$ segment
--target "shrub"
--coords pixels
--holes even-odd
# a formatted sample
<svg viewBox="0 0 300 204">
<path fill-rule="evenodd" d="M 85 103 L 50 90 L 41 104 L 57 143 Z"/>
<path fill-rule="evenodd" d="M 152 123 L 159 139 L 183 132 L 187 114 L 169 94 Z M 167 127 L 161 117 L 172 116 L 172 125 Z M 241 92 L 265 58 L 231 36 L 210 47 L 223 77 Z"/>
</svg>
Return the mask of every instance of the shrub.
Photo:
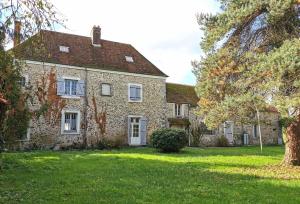
<svg viewBox="0 0 300 204">
<path fill-rule="evenodd" d="M 184 130 L 178 129 L 160 129 L 155 131 L 154 131 L 151 136 L 151 142 L 153 147 L 159 149 L 163 152 L 177 152 L 181 149 L 186 146 L 188 142 L 188 138 L 186 133 Z"/>
<path fill-rule="evenodd" d="M 228 139 L 223 135 L 217 138 L 217 146 L 220 147 L 228 147 L 229 145 Z"/>
<path fill-rule="evenodd" d="M 111 138 L 105 137 L 104 137 L 98 142 L 97 147 L 97 148 L 102 150 L 103 149 L 117 149 L 122 147 L 123 145 L 124 147 L 124 138 L 126 138 L 126 136 L 124 135 L 115 135 L 115 136 Z"/>
</svg>

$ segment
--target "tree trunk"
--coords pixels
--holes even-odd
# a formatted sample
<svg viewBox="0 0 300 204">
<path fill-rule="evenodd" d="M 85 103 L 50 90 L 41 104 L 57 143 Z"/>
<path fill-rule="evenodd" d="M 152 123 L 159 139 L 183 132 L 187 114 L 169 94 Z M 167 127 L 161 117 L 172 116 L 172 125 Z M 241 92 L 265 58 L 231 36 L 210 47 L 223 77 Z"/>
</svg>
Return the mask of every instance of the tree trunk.
<svg viewBox="0 0 300 204">
<path fill-rule="evenodd" d="M 285 154 L 284 159 L 282 163 L 286 165 L 300 166 L 300 114 L 298 114 L 295 121 L 294 121 L 287 127 L 286 131 L 286 135 Z"/>
</svg>

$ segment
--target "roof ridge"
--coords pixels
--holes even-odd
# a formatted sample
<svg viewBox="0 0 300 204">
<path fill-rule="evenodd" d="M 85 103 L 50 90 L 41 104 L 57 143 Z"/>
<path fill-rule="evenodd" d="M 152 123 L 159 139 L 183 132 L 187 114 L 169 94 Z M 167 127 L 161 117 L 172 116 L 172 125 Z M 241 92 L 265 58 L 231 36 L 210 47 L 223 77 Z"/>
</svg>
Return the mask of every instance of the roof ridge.
<svg viewBox="0 0 300 204">
<path fill-rule="evenodd" d="M 49 32 L 61 34 L 66 35 L 74 36 L 78 37 L 91 38 L 90 36 L 81 35 L 77 34 L 69 33 L 60 31 L 50 30 L 45 29 L 41 29 L 42 32 Z M 132 46 L 131 44 L 127 43 L 120 42 L 114 41 L 104 39 L 100 39 L 103 41 L 115 43 L 126 45 L 128 45 Z"/>
<path fill-rule="evenodd" d="M 186 86 L 195 87 L 195 85 L 184 84 L 171 82 L 166 82 L 166 84 L 170 84 L 177 85 Z"/>
</svg>

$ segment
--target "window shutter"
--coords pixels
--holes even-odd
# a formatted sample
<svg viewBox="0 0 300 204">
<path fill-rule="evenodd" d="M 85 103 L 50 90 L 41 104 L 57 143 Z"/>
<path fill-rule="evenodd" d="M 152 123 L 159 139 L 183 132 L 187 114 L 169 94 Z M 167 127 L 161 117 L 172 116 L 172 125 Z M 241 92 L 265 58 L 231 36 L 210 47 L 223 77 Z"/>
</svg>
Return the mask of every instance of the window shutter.
<svg viewBox="0 0 300 204">
<path fill-rule="evenodd" d="M 130 86 L 130 99 L 132 100 L 136 100 L 136 88 L 134 86 Z"/>
<path fill-rule="evenodd" d="M 63 86 L 65 86 L 64 81 L 64 79 L 62 78 L 58 78 L 57 81 L 57 95 L 64 95 L 65 91 L 65 87 Z"/>
<path fill-rule="evenodd" d="M 147 143 L 147 118 L 143 117 L 140 119 L 140 131 L 141 141 L 141 145 L 146 145 Z"/>
<path fill-rule="evenodd" d="M 187 117 L 188 115 L 188 113 L 186 112 L 188 105 L 189 104 L 182 104 L 182 109 L 181 113 L 183 117 Z"/>
<path fill-rule="evenodd" d="M 176 103 L 174 103 L 173 106 L 173 116 L 175 119 L 176 115 Z"/>
<path fill-rule="evenodd" d="M 131 119 L 132 118 L 128 117 L 127 118 L 128 124 L 127 122 L 128 128 L 128 144 L 130 145 L 131 144 L 130 140 L 131 142 Z"/>
<path fill-rule="evenodd" d="M 84 91 L 85 93 L 85 81 L 83 80 L 79 80 L 77 84 L 77 88 L 76 93 L 78 96 L 84 96 L 85 95 Z"/>
<path fill-rule="evenodd" d="M 141 88 L 139 87 L 135 87 L 136 93 L 136 100 L 140 100 L 141 98 Z"/>
</svg>

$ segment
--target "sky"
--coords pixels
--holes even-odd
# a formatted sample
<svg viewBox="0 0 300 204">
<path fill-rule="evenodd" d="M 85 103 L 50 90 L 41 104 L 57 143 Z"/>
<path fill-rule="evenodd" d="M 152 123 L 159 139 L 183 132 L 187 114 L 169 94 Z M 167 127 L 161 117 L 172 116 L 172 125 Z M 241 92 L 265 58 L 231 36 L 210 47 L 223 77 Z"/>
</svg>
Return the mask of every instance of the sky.
<svg viewBox="0 0 300 204">
<path fill-rule="evenodd" d="M 65 24 L 67 28 L 58 28 L 59 31 L 86 36 L 90 36 L 93 25 L 98 25 L 102 28 L 101 38 L 103 39 L 131 44 L 149 60 L 170 77 L 166 80 L 170 82 L 194 85 L 196 80 L 191 71 L 192 70 L 191 61 L 200 59 L 201 51 L 199 44 L 201 40 L 202 33 L 199 28 L 196 18 L 196 13 L 215 13 L 219 11 L 218 3 L 214 0 L 141 0 L 86 0 L 82 1 L 76 0 L 52 0 L 52 2 L 67 20 Z"/>
</svg>

